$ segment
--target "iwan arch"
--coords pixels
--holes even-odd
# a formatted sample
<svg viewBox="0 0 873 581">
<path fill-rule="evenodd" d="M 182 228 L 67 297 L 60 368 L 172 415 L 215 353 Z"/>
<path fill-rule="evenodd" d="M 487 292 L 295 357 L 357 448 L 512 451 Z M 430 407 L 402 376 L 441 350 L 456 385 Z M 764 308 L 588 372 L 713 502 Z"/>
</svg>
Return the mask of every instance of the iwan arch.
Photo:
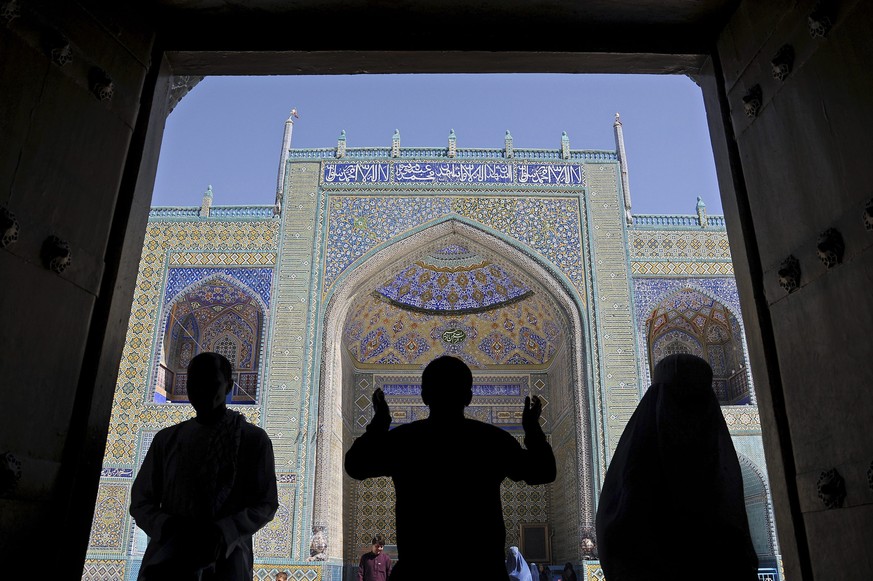
<svg viewBox="0 0 873 581">
<path fill-rule="evenodd" d="M 596 499 L 607 461 L 642 392 L 651 352 L 639 335 L 639 304 L 661 305 L 667 289 L 707 289 L 708 329 L 728 305 L 738 304 L 723 219 L 708 216 L 702 203 L 693 216 L 633 216 L 622 158 L 622 126 L 616 118 L 616 151 L 575 150 L 565 135 L 554 150 L 517 149 L 508 134 L 501 149 L 463 149 L 452 133 L 446 147 L 403 148 L 396 133 L 390 147 L 350 148 L 342 135 L 335 149 L 289 149 L 293 121 L 288 121 L 275 206 L 235 207 L 216 205 L 209 191 L 201 208 L 156 208 L 152 209 L 120 374 L 85 573 L 92 576 L 109 567 L 125 578 L 134 578 L 145 540 L 124 511 L 132 478 L 155 430 L 188 415 L 183 391 L 159 397 L 160 354 L 178 352 L 158 338 L 173 340 L 171 314 L 181 292 L 197 293 L 200 285 L 223 281 L 252 300 L 230 303 L 221 287 L 202 295 L 213 313 L 263 302 L 266 329 L 257 348 L 261 369 L 250 404 L 231 402 L 270 433 L 276 451 L 280 505 L 276 519 L 255 537 L 257 579 L 288 569 L 298 579 L 342 579 L 351 573 L 362 544 L 376 531 L 393 539 L 391 484 L 377 480 L 357 484 L 342 474 L 342 454 L 370 418 L 369 397 L 375 387 L 384 388 L 399 423 L 424 414 L 417 392 L 421 368 L 432 358 L 447 352 L 465 358 L 474 370 L 475 397 L 468 413 L 518 434 L 523 396 L 539 393 L 547 402 L 543 421 L 559 460 L 558 481 L 538 489 L 505 483 L 503 497 L 509 542 L 518 542 L 521 525 L 547 524 L 551 535 L 551 562 L 571 561 L 595 576 L 599 567 L 591 546 Z M 748 474 L 766 475 L 756 407 L 744 403 L 723 408 Z M 763 568 L 776 569 L 778 552 L 767 485 L 749 476 L 748 504 Z M 474 531 L 476 523 L 458 523 Z"/>
<path fill-rule="evenodd" d="M 418 394 L 421 365 L 443 353 L 463 358 L 474 370 L 475 398 L 468 415 L 519 431 L 521 403 L 528 394 L 540 395 L 546 402 L 546 429 L 556 445 L 560 468 L 559 479 L 552 488 L 532 492 L 539 502 L 528 502 L 531 495 L 524 485 L 505 484 L 504 501 L 512 507 L 507 517 L 509 542 L 517 545 L 520 522 L 547 522 L 565 515 L 578 516 L 561 523 L 570 534 L 555 540 L 555 551 L 570 554 L 576 550 L 571 539 L 593 535 L 594 491 L 599 476 L 591 445 L 593 417 L 585 341 L 584 301 L 553 265 L 547 265 L 517 241 L 509 241 L 457 215 L 426 224 L 366 255 L 330 296 L 325 315 L 322 404 L 318 416 L 330 438 L 319 441 L 314 526 L 344 533 L 342 546 L 335 547 L 336 555 L 354 563 L 356 550 L 366 545 L 373 530 L 385 531 L 393 541 L 393 492 L 387 478 L 356 484 L 341 473 L 342 453 L 353 438 L 362 433 L 371 413 L 367 398 L 376 386 L 386 390 L 397 421 L 411 421 L 427 414 Z M 373 296 L 379 286 L 419 263 L 432 267 L 433 257 L 446 249 L 465 251 L 466 265 L 443 270 L 468 273 L 495 267 L 513 276 L 531 296 L 494 308 L 425 313 L 404 310 Z M 361 354 L 351 343 L 363 344 L 382 331 L 392 336 L 381 344 L 401 347 L 406 360 Z M 367 320 L 375 310 L 382 318 L 375 324 Z M 447 484 L 463 479 L 461 475 L 446 475 Z M 525 339 L 537 344 L 530 349 L 517 345 Z M 424 332 L 407 333 L 403 323 Z M 510 512 L 525 504 L 522 516 Z M 450 335 L 459 330 L 464 336 L 458 341 Z M 366 323 L 363 329 L 353 328 L 356 322 Z"/>
</svg>

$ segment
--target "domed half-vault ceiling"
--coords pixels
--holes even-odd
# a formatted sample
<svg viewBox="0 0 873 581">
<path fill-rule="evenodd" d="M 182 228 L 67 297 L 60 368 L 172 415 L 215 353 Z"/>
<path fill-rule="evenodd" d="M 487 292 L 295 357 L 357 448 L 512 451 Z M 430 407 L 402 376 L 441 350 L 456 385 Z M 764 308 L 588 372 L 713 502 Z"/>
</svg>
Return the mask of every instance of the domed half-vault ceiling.
<svg viewBox="0 0 873 581">
<path fill-rule="evenodd" d="M 556 310 L 543 293 L 534 292 L 517 276 L 503 267 L 459 244 L 451 244 L 439 248 L 404 268 L 396 275 L 357 299 L 351 308 L 344 331 L 345 346 L 357 364 L 366 367 L 393 365 L 420 367 L 435 358 L 445 354 L 457 356 L 474 368 L 508 366 L 547 367 L 559 349 L 565 333 Z"/>
</svg>

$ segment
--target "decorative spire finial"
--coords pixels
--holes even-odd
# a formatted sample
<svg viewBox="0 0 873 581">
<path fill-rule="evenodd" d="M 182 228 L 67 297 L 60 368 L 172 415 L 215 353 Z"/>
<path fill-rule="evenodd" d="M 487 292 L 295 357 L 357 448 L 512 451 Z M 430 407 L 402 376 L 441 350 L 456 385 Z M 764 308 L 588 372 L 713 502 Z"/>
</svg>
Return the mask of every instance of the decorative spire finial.
<svg viewBox="0 0 873 581">
<path fill-rule="evenodd" d="M 708 218 L 706 210 L 706 206 L 703 201 L 701 196 L 697 196 L 696 211 L 697 216 L 699 224 L 702 228 L 706 228 L 708 225 Z"/>
<path fill-rule="evenodd" d="M 202 200 L 201 207 L 199 214 L 201 218 L 208 218 L 210 215 L 211 207 L 214 193 L 211 185 L 208 185 L 207 190 L 204 192 Z"/>
<path fill-rule="evenodd" d="M 616 112 L 615 115 L 615 119 L 614 124 L 617 125 L 621 125 L 620 115 L 619 112 Z"/>
</svg>

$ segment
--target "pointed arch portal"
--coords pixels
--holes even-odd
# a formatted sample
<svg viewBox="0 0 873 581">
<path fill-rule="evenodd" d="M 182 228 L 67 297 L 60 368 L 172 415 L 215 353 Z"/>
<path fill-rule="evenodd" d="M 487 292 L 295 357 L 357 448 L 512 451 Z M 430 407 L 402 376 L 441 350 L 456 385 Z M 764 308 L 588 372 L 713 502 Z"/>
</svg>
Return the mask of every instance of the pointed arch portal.
<svg viewBox="0 0 873 581">
<path fill-rule="evenodd" d="M 592 416 L 589 373 L 585 353 L 585 324 L 580 298 L 554 267 L 517 242 L 504 239 L 465 219 L 450 217 L 384 244 L 352 265 L 327 296 L 322 319 L 322 351 L 314 503 L 312 511 L 313 534 L 328 537 L 327 558 L 351 562 L 375 531 L 393 540 L 393 489 L 389 480 L 375 479 L 358 484 L 343 473 L 342 456 L 372 416 L 368 397 L 376 386 L 385 389 L 395 423 L 411 421 L 426 413 L 417 391 L 423 366 L 438 355 L 451 354 L 466 360 L 474 372 L 474 402 L 468 409 L 468 416 L 495 423 L 521 438 L 520 411 L 525 396 L 533 393 L 545 398 L 544 427 L 559 458 L 560 472 L 556 483 L 541 488 L 505 482 L 502 490 L 508 542 L 514 541 L 521 523 L 548 522 L 565 533 L 553 543 L 554 559 L 576 560 L 582 537 L 592 534 L 597 474 L 592 469 Z"/>
</svg>

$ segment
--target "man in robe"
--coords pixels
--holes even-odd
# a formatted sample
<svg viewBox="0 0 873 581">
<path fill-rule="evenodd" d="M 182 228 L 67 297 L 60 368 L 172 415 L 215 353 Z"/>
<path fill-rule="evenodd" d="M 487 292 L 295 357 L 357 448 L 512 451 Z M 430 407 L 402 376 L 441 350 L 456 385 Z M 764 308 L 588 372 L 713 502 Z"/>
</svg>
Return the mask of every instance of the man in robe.
<svg viewBox="0 0 873 581">
<path fill-rule="evenodd" d="M 248 423 L 240 413 L 227 409 L 225 400 L 232 387 L 232 366 L 221 354 L 206 352 L 195 356 L 189 364 L 187 382 L 189 399 L 196 412 L 196 417 L 164 429 L 156 434 L 133 485 L 130 512 L 137 524 L 150 538 L 138 577 L 139 581 L 250 581 L 253 575 L 252 535 L 272 519 L 278 507 L 276 479 L 272 444 L 265 431 Z"/>
<path fill-rule="evenodd" d="M 371 550 L 363 555 L 360 560 L 357 581 L 387 581 L 389 577 L 391 569 L 391 560 L 389 556 L 384 553 L 384 539 L 381 534 L 377 534 L 372 538 Z"/>
<path fill-rule="evenodd" d="M 392 572 L 391 581 L 444 581 L 460 570 L 467 579 L 508 580 L 504 557 L 506 535 L 500 495 L 500 483 L 507 477 L 533 485 L 552 483 L 556 476 L 555 458 L 539 423 L 542 407 L 539 398 L 526 398 L 522 418 L 526 449 L 509 433 L 497 427 L 464 417 L 464 409 L 472 401 L 472 373 L 465 363 L 457 358 L 445 356 L 434 360 L 425 369 L 422 376 L 422 400 L 431 410 L 428 418 L 390 429 L 391 415 L 382 390 L 378 389 L 373 394 L 374 415 L 365 433 L 355 441 L 345 457 L 345 470 L 351 477 L 359 480 L 380 476 L 392 476 L 396 493 L 396 528 L 399 559 Z M 452 540 L 463 539 L 464 550 L 452 546 Z"/>
</svg>

